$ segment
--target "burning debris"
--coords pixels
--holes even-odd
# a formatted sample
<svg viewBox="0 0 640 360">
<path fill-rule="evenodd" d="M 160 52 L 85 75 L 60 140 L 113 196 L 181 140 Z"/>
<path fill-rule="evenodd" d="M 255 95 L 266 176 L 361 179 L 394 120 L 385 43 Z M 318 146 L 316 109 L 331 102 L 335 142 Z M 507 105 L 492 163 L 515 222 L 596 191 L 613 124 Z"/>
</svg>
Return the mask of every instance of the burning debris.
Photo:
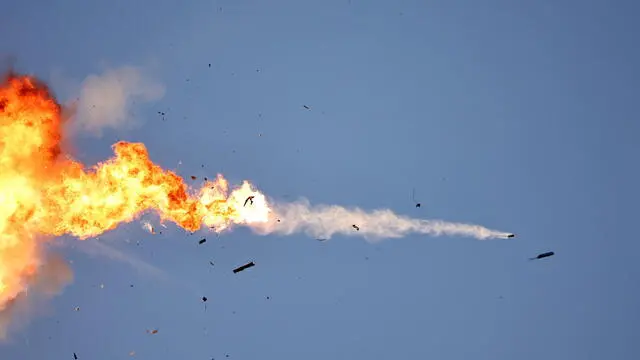
<svg viewBox="0 0 640 360">
<path fill-rule="evenodd" d="M 313 206 L 305 201 L 269 204 L 267 197 L 247 181 L 233 188 L 222 175 L 198 189 L 192 189 L 189 181 L 153 162 L 144 144 L 119 141 L 112 146 L 114 156 L 93 166 L 82 163 L 63 151 L 64 119 L 60 105 L 45 86 L 32 77 L 11 74 L 0 85 L 0 163 L 0 190 L 11 194 L 7 209 L 11 211 L 0 212 L 1 233 L 0 250 L 0 308 L 4 308 L 20 294 L 25 292 L 25 279 L 34 277 L 33 269 L 39 270 L 42 243 L 37 236 L 71 236 L 83 240 L 96 237 L 148 212 L 153 212 L 163 221 L 170 221 L 191 234 L 207 226 L 217 233 L 244 225 L 262 235 L 273 234 L 289 235 L 301 232 L 313 237 L 330 239 L 334 234 L 357 235 L 367 238 L 399 238 L 411 233 L 439 236 L 443 235 L 468 236 L 480 239 L 504 238 L 508 233 L 470 224 L 408 218 L 394 213 L 388 209 L 369 211 L 332 205 Z M 147 222 L 143 229 L 153 234 L 157 231 Z M 236 273 L 254 265 L 253 262 L 233 271 Z M 244 208 L 251 196 L 253 206 Z M 361 230 L 356 224 L 366 224 Z"/>
<path fill-rule="evenodd" d="M 254 262 L 253 261 L 246 264 L 236 268 L 233 271 L 233 273 L 237 273 L 245 270 L 254 266 L 255 266 Z"/>
</svg>

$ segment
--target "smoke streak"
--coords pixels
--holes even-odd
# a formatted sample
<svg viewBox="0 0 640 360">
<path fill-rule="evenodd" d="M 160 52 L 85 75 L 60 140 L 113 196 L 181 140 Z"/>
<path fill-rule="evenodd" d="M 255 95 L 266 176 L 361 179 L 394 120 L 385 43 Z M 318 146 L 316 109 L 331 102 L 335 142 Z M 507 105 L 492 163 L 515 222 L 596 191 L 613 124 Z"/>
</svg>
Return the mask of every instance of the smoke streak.
<svg viewBox="0 0 640 360">
<path fill-rule="evenodd" d="M 482 240 L 494 238 L 506 238 L 510 233 L 489 229 L 480 225 L 449 222 L 438 220 L 430 220 L 416 219 L 398 215 L 387 209 L 375 210 L 368 212 L 359 208 L 349 208 L 333 205 L 320 205 L 312 206 L 305 198 L 296 202 L 270 205 L 273 209 L 272 217 L 277 218 L 266 223 L 250 224 L 256 232 L 264 235 L 272 233 L 287 235 L 303 232 L 312 237 L 328 239 L 337 234 L 349 236 L 361 236 L 372 243 L 387 238 L 400 238 L 412 233 L 439 236 L 443 235 L 471 237 Z M 354 229 L 353 225 L 357 226 L 359 230 Z"/>
</svg>

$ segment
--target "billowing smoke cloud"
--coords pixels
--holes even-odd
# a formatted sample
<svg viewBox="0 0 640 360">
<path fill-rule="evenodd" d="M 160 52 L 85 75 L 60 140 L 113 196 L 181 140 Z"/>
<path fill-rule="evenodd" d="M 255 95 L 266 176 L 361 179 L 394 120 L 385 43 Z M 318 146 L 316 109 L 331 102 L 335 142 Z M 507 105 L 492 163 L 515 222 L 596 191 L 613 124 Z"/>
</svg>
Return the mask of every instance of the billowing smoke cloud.
<svg viewBox="0 0 640 360">
<path fill-rule="evenodd" d="M 109 69 L 98 75 L 90 75 L 82 83 L 76 100 L 70 107 L 73 113 L 70 131 L 76 132 L 80 131 L 98 136 L 102 134 L 103 129 L 109 128 L 116 129 L 125 129 L 133 127 L 137 120 L 132 112 L 132 106 L 137 103 L 157 101 L 165 95 L 165 86 L 153 79 L 139 67 L 129 66 L 123 66 L 115 69 Z"/>
<path fill-rule="evenodd" d="M 63 258 L 55 254 L 49 254 L 44 258 L 40 269 L 29 279 L 25 279 L 25 282 L 29 284 L 26 291 L 22 292 L 6 304 L 5 308 L 0 313 L 0 340 L 6 340 L 10 329 L 16 330 L 28 324 L 31 318 L 36 315 L 44 309 L 42 305 L 46 301 L 62 292 L 65 287 L 73 281 L 73 272 Z"/>
<path fill-rule="evenodd" d="M 261 234 L 277 233 L 287 235 L 300 232 L 318 238 L 328 239 L 337 234 L 351 236 L 362 236 L 367 240 L 373 242 L 388 238 L 400 238 L 412 233 L 436 236 L 442 235 L 472 237 L 482 240 L 493 238 L 508 238 L 510 233 L 489 229 L 479 225 L 432 220 L 416 219 L 398 215 L 387 209 L 376 210 L 368 212 L 358 208 L 349 209 L 344 207 L 333 205 L 322 205 L 312 206 L 306 199 L 297 202 L 281 204 L 273 204 L 273 210 L 277 219 L 266 223 L 251 224 L 255 231 Z"/>
</svg>

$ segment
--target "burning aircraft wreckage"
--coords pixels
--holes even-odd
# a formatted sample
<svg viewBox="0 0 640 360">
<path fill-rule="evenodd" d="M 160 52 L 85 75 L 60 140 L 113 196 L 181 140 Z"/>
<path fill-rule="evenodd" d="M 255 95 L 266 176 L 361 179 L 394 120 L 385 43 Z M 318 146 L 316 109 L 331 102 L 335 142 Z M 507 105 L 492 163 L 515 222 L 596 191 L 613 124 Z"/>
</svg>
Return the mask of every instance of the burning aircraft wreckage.
<svg viewBox="0 0 640 360">
<path fill-rule="evenodd" d="M 313 206 L 304 200 L 290 203 L 278 203 L 271 201 L 247 181 L 230 190 L 227 180 L 220 174 L 213 180 L 206 180 L 200 189 L 190 189 L 182 177 L 171 171 L 162 168 L 151 160 L 144 144 L 121 141 L 113 145 L 114 157 L 90 167 L 65 154 L 61 145 L 64 138 L 61 108 L 44 84 L 31 77 L 9 74 L 0 87 L 0 248 L 0 312 L 15 298 L 24 292 L 39 272 L 46 271 L 47 258 L 42 246 L 46 237 L 71 235 L 81 240 L 93 238 L 122 224 L 134 221 L 144 212 L 155 211 L 162 223 L 171 222 L 192 233 L 204 227 L 220 233 L 237 225 L 250 227 L 257 234 L 290 234 L 302 232 L 314 238 L 329 239 L 334 235 L 360 236 L 370 241 L 401 237 L 413 233 L 437 236 L 443 235 L 472 237 L 478 239 L 504 239 L 514 237 L 512 233 L 489 229 L 479 225 L 433 220 L 415 219 L 398 215 L 388 209 L 369 211 L 332 205 Z M 235 273 L 253 266 L 253 262 L 234 271 Z"/>
</svg>

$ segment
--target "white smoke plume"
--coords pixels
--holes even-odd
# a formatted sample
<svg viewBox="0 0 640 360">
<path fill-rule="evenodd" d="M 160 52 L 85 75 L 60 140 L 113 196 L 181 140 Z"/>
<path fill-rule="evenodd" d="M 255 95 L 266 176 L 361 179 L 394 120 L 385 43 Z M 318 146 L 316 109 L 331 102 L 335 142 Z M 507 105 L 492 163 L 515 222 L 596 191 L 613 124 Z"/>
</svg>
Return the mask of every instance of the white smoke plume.
<svg viewBox="0 0 640 360">
<path fill-rule="evenodd" d="M 101 75 L 89 75 L 82 83 L 75 101 L 70 107 L 73 114 L 72 131 L 80 131 L 98 136 L 102 135 L 102 130 L 108 128 L 116 129 L 129 128 L 135 125 L 135 117 L 132 112 L 132 106 L 137 103 L 157 101 L 165 95 L 165 86 L 148 76 L 141 68 L 130 66 L 123 66 L 118 68 L 105 70 Z"/>
<path fill-rule="evenodd" d="M 333 205 L 322 205 L 312 206 L 305 198 L 296 202 L 271 205 L 273 212 L 271 216 L 275 218 L 266 223 L 259 223 L 250 225 L 258 233 L 264 235 L 272 233 L 287 235 L 302 232 L 315 238 L 328 239 L 337 234 L 349 236 L 361 236 L 372 243 L 388 238 L 400 238 L 410 234 L 422 234 L 436 236 L 442 235 L 472 237 L 481 240 L 496 238 L 508 238 L 510 233 L 486 228 L 480 225 L 448 222 L 440 220 L 424 220 L 398 215 L 387 209 L 375 210 L 368 212 L 359 208 L 349 208 Z"/>
</svg>

